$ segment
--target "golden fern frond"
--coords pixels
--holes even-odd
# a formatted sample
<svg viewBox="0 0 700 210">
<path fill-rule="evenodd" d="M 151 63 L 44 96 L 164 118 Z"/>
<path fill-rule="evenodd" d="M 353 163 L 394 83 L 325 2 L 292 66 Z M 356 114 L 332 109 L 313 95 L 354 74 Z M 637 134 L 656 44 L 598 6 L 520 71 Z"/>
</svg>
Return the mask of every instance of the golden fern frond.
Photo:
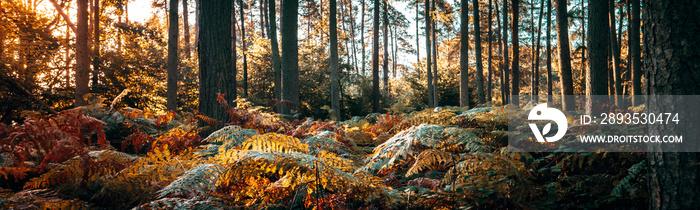
<svg viewBox="0 0 700 210">
<path fill-rule="evenodd" d="M 433 149 L 427 149 L 419 154 L 415 159 L 416 159 L 415 163 L 411 167 L 406 174 L 406 178 L 407 177 L 420 172 L 420 171 L 438 164 L 442 164 L 444 165 L 452 163 L 457 159 L 450 153 L 439 150 Z"/>
<path fill-rule="evenodd" d="M 301 143 L 298 139 L 293 137 L 281 134 L 271 133 L 266 133 L 268 134 L 256 135 L 251 137 L 242 143 L 242 149 L 246 150 L 287 153 L 292 152 L 308 153 L 309 151 L 308 144 Z"/>
<path fill-rule="evenodd" d="M 218 130 L 214 132 L 204 139 L 205 142 L 212 143 L 230 144 L 233 146 L 240 146 L 240 144 L 248 138 L 252 136 L 258 135 L 259 133 L 253 129 L 244 129 L 239 126 L 235 125 L 230 125 Z"/>
<path fill-rule="evenodd" d="M 103 150 L 101 151 L 92 151 L 88 153 L 90 159 L 82 159 L 78 156 L 63 162 L 60 166 L 55 167 L 38 177 L 32 178 L 25 184 L 24 188 L 46 188 L 58 185 L 72 185 L 77 186 L 81 181 L 87 183 L 92 182 L 105 176 L 110 176 L 115 174 L 129 163 L 137 158 L 126 153 L 109 150 Z"/>
</svg>

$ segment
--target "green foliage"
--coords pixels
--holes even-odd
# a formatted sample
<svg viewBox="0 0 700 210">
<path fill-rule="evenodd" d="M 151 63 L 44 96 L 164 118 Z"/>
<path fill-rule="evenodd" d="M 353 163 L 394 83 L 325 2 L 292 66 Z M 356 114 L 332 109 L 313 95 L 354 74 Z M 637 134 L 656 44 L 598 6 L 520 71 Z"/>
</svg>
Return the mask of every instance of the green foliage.
<svg viewBox="0 0 700 210">
<path fill-rule="evenodd" d="M 224 169 L 223 167 L 217 164 L 203 164 L 189 170 L 177 179 L 169 184 L 169 185 L 158 191 L 158 198 L 162 198 L 168 195 L 175 194 L 180 197 L 190 198 L 207 194 L 218 180 L 218 177 L 223 173 Z"/>
</svg>

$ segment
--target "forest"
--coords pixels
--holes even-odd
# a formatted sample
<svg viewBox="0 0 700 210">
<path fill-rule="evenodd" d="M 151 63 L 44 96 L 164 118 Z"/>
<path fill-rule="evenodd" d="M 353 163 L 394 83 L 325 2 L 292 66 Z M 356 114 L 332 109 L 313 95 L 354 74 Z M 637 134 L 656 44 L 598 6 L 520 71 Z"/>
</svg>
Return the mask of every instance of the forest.
<svg viewBox="0 0 700 210">
<path fill-rule="evenodd" d="M 121 0 L 0 0 L 0 209 L 645 209 L 700 209 L 700 145 L 698 137 L 700 94 L 700 1 L 608 0 Z M 574 141 L 584 135 L 617 133 L 633 135 L 681 132 L 684 144 L 621 146 L 611 150 L 578 147 L 553 141 Z M 535 111 L 560 110 L 562 120 L 548 123 L 542 131 L 532 122 Z M 664 125 L 628 124 L 640 114 L 651 115 L 670 111 L 682 116 L 657 120 Z M 607 115 L 625 126 L 608 126 L 586 123 L 584 116 Z M 675 97 L 667 102 L 657 96 Z"/>
</svg>

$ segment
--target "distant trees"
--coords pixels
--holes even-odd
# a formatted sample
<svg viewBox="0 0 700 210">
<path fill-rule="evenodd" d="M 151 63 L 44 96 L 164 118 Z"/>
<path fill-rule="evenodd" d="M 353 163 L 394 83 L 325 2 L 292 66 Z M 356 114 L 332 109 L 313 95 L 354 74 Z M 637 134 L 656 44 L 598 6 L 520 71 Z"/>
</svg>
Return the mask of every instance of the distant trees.
<svg viewBox="0 0 700 210">
<path fill-rule="evenodd" d="M 230 17 L 233 13 L 233 5 L 230 1 L 220 0 L 208 0 L 206 1 L 200 1 L 200 9 L 198 25 L 199 30 L 198 41 L 199 73 L 199 111 L 203 114 L 222 121 L 227 121 L 228 117 L 224 110 L 217 102 L 217 93 L 224 94 L 229 104 L 234 104 L 232 103 L 236 98 L 236 77 L 235 66 L 232 58 L 231 33 L 231 20 L 221 17 Z"/>
<path fill-rule="evenodd" d="M 77 0 L 77 26 L 75 50 L 76 52 L 75 77 L 76 84 L 75 91 L 75 106 L 87 105 L 87 103 L 82 97 L 89 92 L 88 83 L 89 70 L 88 39 L 88 16 L 87 7 L 88 0 Z"/>
<path fill-rule="evenodd" d="M 178 16 L 178 0 L 169 0 L 169 16 L 168 41 L 167 82 L 167 90 L 166 94 L 167 98 L 167 109 L 171 111 L 176 111 L 177 109 L 178 73 L 178 66 L 179 62 L 178 51 L 179 27 Z M 182 21 L 187 23 L 187 20 Z"/>
</svg>

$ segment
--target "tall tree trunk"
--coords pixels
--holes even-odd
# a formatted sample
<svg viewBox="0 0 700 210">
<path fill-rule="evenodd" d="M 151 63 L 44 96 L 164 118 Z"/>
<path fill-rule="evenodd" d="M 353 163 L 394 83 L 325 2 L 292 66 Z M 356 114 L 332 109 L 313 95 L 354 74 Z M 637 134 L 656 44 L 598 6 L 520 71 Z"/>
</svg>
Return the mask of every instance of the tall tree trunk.
<svg viewBox="0 0 700 210">
<path fill-rule="evenodd" d="M 372 67 L 372 100 L 373 98 L 372 106 L 374 114 L 379 112 L 379 101 L 380 97 L 379 84 L 379 28 L 380 0 L 374 0 L 373 33 L 373 44 Z"/>
<path fill-rule="evenodd" d="M 419 4 L 420 3 L 416 2 L 416 21 L 415 19 L 416 27 L 416 63 L 420 63 L 420 36 L 419 31 L 420 31 L 418 23 L 419 23 Z"/>
<path fill-rule="evenodd" d="M 573 110 L 575 106 L 574 98 L 570 95 L 573 95 L 573 82 L 570 58 L 570 53 L 568 31 L 567 6 L 567 0 L 557 0 L 556 10 L 557 14 L 557 37 L 559 49 L 560 65 L 560 73 L 562 96 L 562 108 L 565 110 Z"/>
<path fill-rule="evenodd" d="M 94 41 L 93 42 L 93 62 L 92 83 L 91 88 L 94 90 L 99 83 L 100 63 L 100 38 L 99 40 L 100 34 L 100 4 L 99 0 L 94 0 L 93 5 L 93 13 L 94 17 L 93 25 L 94 32 L 93 37 Z"/>
<path fill-rule="evenodd" d="M 503 57 L 504 59 L 502 71 L 503 77 L 502 94 L 504 95 L 504 99 L 502 102 L 503 105 L 510 103 L 510 96 L 509 89 L 510 91 L 509 82 L 509 73 L 510 73 L 509 69 L 508 36 L 508 4 L 508 0 L 503 0 L 503 36 L 502 41 L 504 50 L 503 51 Z"/>
<path fill-rule="evenodd" d="M 609 24 L 610 28 L 609 32 L 610 38 L 610 43 L 612 60 L 613 69 L 612 67 L 613 75 L 614 89 L 615 97 L 614 97 L 616 105 L 622 105 L 622 85 L 620 61 L 620 50 L 619 45 L 617 40 L 616 29 L 615 16 L 616 18 L 615 9 L 615 0 L 609 0 Z"/>
<path fill-rule="evenodd" d="M 75 106 L 87 105 L 87 103 L 84 99 L 83 96 L 89 92 L 88 84 L 89 80 L 89 73 L 88 40 L 88 15 L 87 6 L 88 0 L 77 0 L 77 16 L 76 48 L 76 53 L 75 78 L 76 82 L 75 95 Z"/>
<path fill-rule="evenodd" d="M 240 16 L 241 22 L 240 26 L 241 34 L 242 52 L 243 60 L 243 79 L 242 83 L 243 89 L 243 97 L 248 97 L 248 68 L 247 61 L 247 48 L 246 43 L 247 43 L 245 31 L 246 26 L 245 21 L 245 17 L 244 10 L 247 6 L 245 2 L 243 0 L 239 0 L 240 12 Z"/>
<path fill-rule="evenodd" d="M 389 91 L 388 76 L 389 73 L 388 68 L 388 61 L 389 57 L 388 50 L 388 23 L 389 25 L 388 16 L 388 5 L 387 1 L 382 1 L 383 7 L 383 22 L 382 26 L 383 46 L 383 86 L 384 94 L 388 95 Z"/>
<path fill-rule="evenodd" d="M 608 17 L 608 1 L 594 1 L 589 2 L 588 27 L 588 50 L 590 62 L 590 68 L 587 77 L 587 95 L 607 95 L 608 89 L 608 54 L 609 36 L 602 36 L 602 34 L 609 34 Z M 597 114 L 598 111 L 594 110 L 596 108 L 597 102 L 592 100 L 587 100 L 586 105 L 586 112 L 590 114 Z"/>
<path fill-rule="evenodd" d="M 644 103 L 643 102 L 642 99 L 638 96 L 642 94 L 641 89 L 641 63 L 640 56 L 641 58 L 640 47 L 640 4 L 639 0 L 630 0 L 631 8 L 630 28 L 629 31 L 630 46 L 628 46 L 629 52 L 630 52 L 628 56 L 631 56 L 632 83 L 633 105 L 636 106 Z"/>
<path fill-rule="evenodd" d="M 347 15 L 350 17 L 350 21 L 351 39 L 351 43 L 353 59 L 353 66 L 357 74 L 358 72 L 359 74 L 359 70 L 357 62 L 358 61 L 357 56 L 356 40 L 355 31 L 355 16 L 353 12 L 352 2 L 351 0 L 347 0 L 347 4 L 349 5 L 349 11 Z"/>
<path fill-rule="evenodd" d="M 178 52 L 179 25 L 178 20 L 178 0 L 169 0 L 169 24 L 168 37 L 167 76 L 167 90 L 166 94 L 167 98 L 167 110 L 172 111 L 177 111 L 178 71 L 178 63 L 179 65 Z"/>
<path fill-rule="evenodd" d="M 469 107 L 469 96 L 468 81 L 469 77 L 468 72 L 468 61 L 469 57 L 468 52 L 468 44 L 469 39 L 468 32 L 468 24 L 469 20 L 468 11 L 468 0 L 461 0 L 460 3 L 461 12 L 460 19 L 460 107 Z"/>
<path fill-rule="evenodd" d="M 473 12 L 473 16 L 474 32 L 475 40 L 474 44 L 475 48 L 476 68 L 477 92 L 478 103 L 481 104 L 486 102 L 485 98 L 484 83 L 481 49 L 481 36 L 479 10 L 479 0 L 472 0 Z"/>
<path fill-rule="evenodd" d="M 432 39 L 431 39 L 433 47 L 432 46 L 433 54 L 432 52 L 433 60 L 432 58 L 433 70 L 433 107 L 438 107 L 439 102 L 438 97 L 437 89 L 438 83 L 438 70 L 437 65 L 438 61 L 437 57 L 438 51 L 438 42 L 436 37 L 437 25 L 437 16 L 436 12 L 437 10 L 435 5 L 436 1 L 437 0 L 435 0 L 431 2 L 431 11 L 434 16 L 432 16 L 431 33 Z"/>
<path fill-rule="evenodd" d="M 426 25 L 425 29 L 426 43 L 427 63 L 426 68 L 427 66 L 427 75 L 428 85 L 427 89 L 428 93 L 428 107 L 433 107 L 434 103 L 433 90 L 433 75 L 431 70 L 432 66 L 431 59 L 432 59 L 431 52 L 432 54 L 431 45 L 431 31 L 430 26 L 432 21 L 431 18 L 431 11 L 430 0 L 425 0 L 425 19 Z"/>
<path fill-rule="evenodd" d="M 264 15 L 264 11 L 263 4 L 264 6 L 263 0 L 259 0 L 259 8 L 258 6 L 260 16 L 260 20 L 261 36 L 262 38 L 266 38 L 265 27 Z"/>
<path fill-rule="evenodd" d="M 299 97 L 298 80 L 299 76 L 298 55 L 298 41 L 297 37 L 298 21 L 298 1 L 294 0 L 283 0 L 282 9 L 281 25 L 282 41 L 282 98 L 287 102 L 283 109 L 283 114 L 290 114 L 290 108 L 296 110 L 298 109 L 299 103 Z"/>
<path fill-rule="evenodd" d="M 519 86 L 520 81 L 519 68 L 519 8 L 519 0 L 513 0 L 512 3 L 513 15 L 511 31 L 512 30 L 513 59 L 512 64 L 512 85 L 511 93 L 512 97 L 510 103 L 519 106 L 519 91 L 520 93 Z"/>
<path fill-rule="evenodd" d="M 277 37 L 277 30 L 276 9 L 275 0 L 268 0 L 268 22 L 270 22 L 268 31 L 270 39 L 272 55 L 272 62 L 274 78 L 274 89 L 275 99 L 277 102 L 277 111 L 281 112 L 282 91 L 281 76 L 281 65 L 280 56 Z"/>
<path fill-rule="evenodd" d="M 397 61 L 396 52 L 398 48 L 396 45 L 396 38 L 395 34 L 396 29 L 396 25 L 393 25 L 390 30 L 391 31 L 392 43 L 392 47 L 391 51 L 392 57 L 392 74 L 395 79 L 396 77 L 396 67 Z"/>
<path fill-rule="evenodd" d="M 587 47 L 584 47 L 582 50 L 581 54 L 582 60 L 581 58 L 582 67 L 581 71 L 583 76 L 581 81 L 582 89 L 585 96 L 586 86 L 586 77 L 588 69 L 587 68 L 587 62 L 586 55 Z M 583 46 L 587 46 L 586 43 L 587 37 L 586 28 L 586 11 L 584 5 L 584 0 L 581 0 L 582 10 L 581 8 L 582 30 L 582 44 Z"/>
<path fill-rule="evenodd" d="M 700 28 L 700 22 L 695 18 L 700 16 L 700 1 L 689 0 L 675 1 L 655 1 L 643 0 L 643 12 L 644 52 L 644 68 L 648 73 L 649 95 L 700 95 L 700 75 L 698 71 L 700 67 L 700 41 L 697 37 L 697 32 Z M 700 158 L 699 153 L 686 152 L 682 153 L 672 152 L 647 152 L 649 173 L 648 180 L 650 209 L 700 209 L 700 202 L 697 198 L 700 194 L 700 169 L 698 165 Z M 680 131 L 686 131 L 697 130 L 697 124 L 691 123 L 681 123 L 673 126 L 652 126 L 649 135 L 660 135 L 676 133 Z M 663 111 L 662 107 L 673 106 L 677 104 L 691 104 L 690 99 L 683 97 L 675 97 L 671 105 L 665 100 L 656 100 L 652 96 L 647 105 L 649 113 L 658 113 Z M 683 113 L 685 119 L 697 120 L 700 116 L 698 111 Z M 691 139 L 698 139 L 696 134 Z"/>
<path fill-rule="evenodd" d="M 183 30 L 184 36 L 184 50 L 185 56 L 188 60 L 189 59 L 191 58 L 190 39 L 189 18 L 188 1 L 189 0 L 182 0 L 183 10 L 183 26 L 184 32 Z"/>
<path fill-rule="evenodd" d="M 361 22 L 360 27 L 361 39 L 360 37 L 361 45 L 361 75 L 365 76 L 365 67 L 366 63 L 365 58 L 366 57 L 365 52 L 365 39 L 364 35 L 365 17 L 365 0 L 360 0 L 361 2 Z"/>
<path fill-rule="evenodd" d="M 487 72 L 486 96 L 486 101 L 489 102 L 492 100 L 492 46 L 492 13 L 492 0 L 489 0 L 488 15 L 487 20 L 488 18 L 488 33 L 487 37 L 488 47 L 488 54 L 487 63 L 488 67 Z"/>
<path fill-rule="evenodd" d="M 232 29 L 232 23 L 236 20 L 230 20 L 222 17 L 231 17 L 235 15 L 233 5 L 234 1 L 216 0 L 199 1 L 200 12 L 198 14 L 198 23 L 199 33 L 198 37 L 199 77 L 200 84 L 199 91 L 199 111 L 205 115 L 223 121 L 227 121 L 229 117 L 227 116 L 226 112 L 217 101 L 217 93 L 225 94 L 226 100 L 231 105 L 236 98 L 236 72 L 234 61 L 232 58 L 232 39 L 231 35 Z"/>
<path fill-rule="evenodd" d="M 553 103 L 553 86 L 552 69 L 551 62 L 552 64 L 551 49 L 551 0 L 547 0 L 547 26 L 546 33 L 547 31 L 546 39 L 547 53 L 546 51 L 547 60 L 546 64 L 547 72 L 547 85 L 548 103 Z"/>
<path fill-rule="evenodd" d="M 544 0 L 541 0 L 540 5 L 540 10 L 539 14 L 537 32 L 537 36 L 534 37 L 538 40 L 536 40 L 536 48 L 534 56 L 535 62 L 534 69 L 534 73 L 533 78 L 534 76 L 533 91 L 533 102 L 534 100 L 537 104 L 539 100 L 539 85 L 540 81 L 539 77 L 540 75 L 539 71 L 540 67 L 540 40 L 542 28 L 542 23 L 544 7 Z"/>
<path fill-rule="evenodd" d="M 331 93 L 331 104 L 332 114 L 331 118 L 340 121 L 339 96 L 339 86 L 338 79 L 339 81 L 338 66 L 338 54 L 337 31 L 336 8 L 336 0 L 330 0 L 330 15 L 329 19 L 330 35 L 330 57 Z"/>
</svg>

